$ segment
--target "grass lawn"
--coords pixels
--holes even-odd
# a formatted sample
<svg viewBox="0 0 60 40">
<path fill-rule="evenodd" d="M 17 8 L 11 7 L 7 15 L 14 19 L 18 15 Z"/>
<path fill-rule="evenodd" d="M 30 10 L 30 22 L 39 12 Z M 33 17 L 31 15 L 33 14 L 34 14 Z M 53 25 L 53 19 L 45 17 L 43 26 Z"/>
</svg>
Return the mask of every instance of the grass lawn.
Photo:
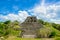
<svg viewBox="0 0 60 40">
<path fill-rule="evenodd" d="M 21 38 L 13 36 L 9 36 L 6 40 L 54 40 L 54 38 L 38 38 L 40 39 L 36 38 Z"/>
<path fill-rule="evenodd" d="M 5 40 L 40 40 L 40 39 L 28 38 L 19 38 L 12 36 L 13 37 L 9 37 Z"/>
</svg>

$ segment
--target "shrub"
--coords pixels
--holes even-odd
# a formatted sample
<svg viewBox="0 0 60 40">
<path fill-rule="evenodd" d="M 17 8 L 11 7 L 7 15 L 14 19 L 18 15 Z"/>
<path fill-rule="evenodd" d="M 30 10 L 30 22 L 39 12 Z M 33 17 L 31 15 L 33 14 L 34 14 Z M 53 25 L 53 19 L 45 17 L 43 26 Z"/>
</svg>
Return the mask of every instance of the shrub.
<svg viewBox="0 0 60 40">
<path fill-rule="evenodd" d="M 49 38 L 54 37 L 55 37 L 56 33 L 54 30 L 52 33 L 51 31 L 51 36 L 50 34 Z"/>
<path fill-rule="evenodd" d="M 42 38 L 48 38 L 51 34 L 51 29 L 48 27 L 43 27 L 45 28 L 41 28 L 40 31 L 39 33 L 38 31 L 38 36 Z"/>
</svg>

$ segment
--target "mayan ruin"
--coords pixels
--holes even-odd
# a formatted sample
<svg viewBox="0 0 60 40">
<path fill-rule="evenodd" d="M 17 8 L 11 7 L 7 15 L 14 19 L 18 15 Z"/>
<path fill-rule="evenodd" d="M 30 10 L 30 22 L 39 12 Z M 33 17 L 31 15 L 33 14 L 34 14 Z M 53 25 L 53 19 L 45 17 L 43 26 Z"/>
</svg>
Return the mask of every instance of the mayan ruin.
<svg viewBox="0 0 60 40">
<path fill-rule="evenodd" d="M 38 22 L 36 17 L 34 16 L 30 16 L 28 17 L 27 17 L 25 21 L 21 24 L 21 30 L 22 30 L 21 34 L 20 34 L 22 38 L 36 38 L 37 36 L 37 31 L 42 27 L 44 26 Z"/>
</svg>

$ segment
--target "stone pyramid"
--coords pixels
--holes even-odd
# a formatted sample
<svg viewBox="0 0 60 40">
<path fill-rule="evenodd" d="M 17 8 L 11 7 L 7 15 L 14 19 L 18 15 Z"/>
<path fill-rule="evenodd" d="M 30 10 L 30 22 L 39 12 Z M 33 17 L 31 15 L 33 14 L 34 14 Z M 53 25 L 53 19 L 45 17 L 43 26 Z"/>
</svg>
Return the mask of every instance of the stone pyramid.
<svg viewBox="0 0 60 40">
<path fill-rule="evenodd" d="M 28 17 L 27 17 L 25 21 L 22 23 L 21 24 L 21 29 L 22 31 L 20 35 L 22 38 L 36 38 L 37 37 L 37 33 L 40 28 L 44 26 L 38 22 L 36 17 L 34 16 L 30 16 Z"/>
</svg>

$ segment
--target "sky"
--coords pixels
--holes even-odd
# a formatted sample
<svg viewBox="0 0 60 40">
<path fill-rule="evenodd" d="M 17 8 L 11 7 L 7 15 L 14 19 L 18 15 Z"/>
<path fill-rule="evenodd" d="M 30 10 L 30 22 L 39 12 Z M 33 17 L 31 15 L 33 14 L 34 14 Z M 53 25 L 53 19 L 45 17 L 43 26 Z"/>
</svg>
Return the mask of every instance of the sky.
<svg viewBox="0 0 60 40">
<path fill-rule="evenodd" d="M 36 16 L 38 18 L 36 19 L 41 19 L 45 21 L 52 22 L 58 24 L 60 24 L 60 0 L 0 0 L 0 21 L 4 21 L 9 20 L 13 21 L 18 20 L 16 21 L 22 22 L 29 16 Z"/>
</svg>

